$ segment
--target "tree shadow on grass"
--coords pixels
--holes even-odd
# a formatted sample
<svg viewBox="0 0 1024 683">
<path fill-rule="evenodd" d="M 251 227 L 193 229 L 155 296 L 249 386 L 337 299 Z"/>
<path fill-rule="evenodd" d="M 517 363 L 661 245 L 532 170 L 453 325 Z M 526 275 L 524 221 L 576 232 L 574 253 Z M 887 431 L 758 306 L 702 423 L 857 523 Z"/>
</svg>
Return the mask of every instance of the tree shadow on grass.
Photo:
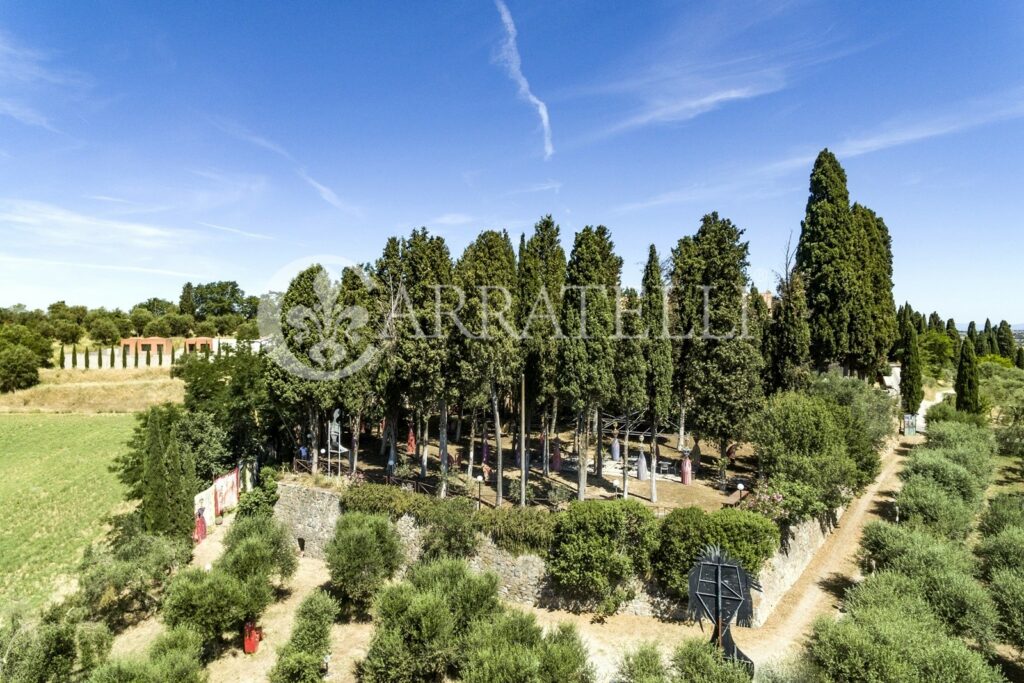
<svg viewBox="0 0 1024 683">
<path fill-rule="evenodd" d="M 838 601 L 842 601 L 847 591 L 857 583 L 849 577 L 839 572 L 834 572 L 819 581 L 818 585 Z"/>
</svg>

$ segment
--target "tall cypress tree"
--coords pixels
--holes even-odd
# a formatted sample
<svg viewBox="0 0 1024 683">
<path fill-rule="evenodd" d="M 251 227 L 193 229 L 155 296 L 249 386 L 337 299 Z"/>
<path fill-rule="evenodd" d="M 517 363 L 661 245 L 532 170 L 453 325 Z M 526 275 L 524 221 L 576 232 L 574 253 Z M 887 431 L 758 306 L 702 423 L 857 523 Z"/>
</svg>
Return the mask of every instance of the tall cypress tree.
<svg viewBox="0 0 1024 683">
<path fill-rule="evenodd" d="M 1001 356 L 1013 360 L 1016 343 L 1011 326 L 1006 320 L 1002 320 L 999 324 L 996 334 L 998 349 Z"/>
<path fill-rule="evenodd" d="M 861 360 L 861 371 L 872 375 L 885 367 L 888 352 L 895 342 L 899 333 L 893 296 L 893 275 L 891 235 L 883 219 L 868 208 L 855 204 L 853 209 L 855 220 L 861 223 L 867 248 L 866 265 L 863 275 L 865 281 L 864 290 L 871 321 L 870 327 L 871 341 L 866 347 L 866 354 Z"/>
<path fill-rule="evenodd" d="M 649 257 L 643 274 L 641 300 L 641 310 L 646 337 L 643 345 L 646 374 L 646 394 L 648 401 L 647 409 L 652 430 L 652 453 L 651 502 L 657 502 L 656 482 L 657 452 L 661 429 L 668 417 L 671 406 L 673 369 L 671 343 L 665 333 L 666 326 L 662 271 L 656 248 L 652 243 L 649 248 Z"/>
<path fill-rule="evenodd" d="M 62 370 L 66 368 L 66 359 L 64 347 L 63 342 L 60 347 L 59 360 L 59 366 Z"/>
<path fill-rule="evenodd" d="M 976 323 L 973 320 L 969 323 L 966 335 L 966 343 L 970 343 L 975 348 L 976 352 L 981 349 L 977 327 Z"/>
<path fill-rule="evenodd" d="M 749 339 L 741 337 L 740 328 L 744 291 L 748 283 L 747 274 L 749 246 L 742 239 L 743 231 L 716 213 L 705 215 L 695 237 L 696 255 L 701 263 L 701 284 L 707 288 L 706 331 L 695 342 L 695 358 L 693 378 L 693 426 L 701 437 L 717 441 L 723 457 L 730 441 L 743 435 L 750 416 L 759 408 L 763 395 L 761 381 L 763 362 L 760 352 Z"/>
<path fill-rule="evenodd" d="M 796 264 L 805 280 L 807 300 L 810 311 L 811 357 L 813 364 L 822 371 L 835 362 L 848 363 L 851 346 L 850 334 L 855 302 L 861 294 L 862 284 L 855 250 L 863 246 L 863 240 L 859 239 L 852 220 L 845 172 L 836 158 L 827 148 L 819 153 L 810 177 L 810 190 L 796 254 Z"/>
<path fill-rule="evenodd" d="M 673 385 L 675 396 L 675 407 L 679 412 L 679 438 L 681 449 L 687 426 L 687 411 L 692 407 L 693 399 L 695 352 L 695 337 L 702 333 L 703 298 L 701 290 L 702 266 L 693 236 L 682 237 L 671 251 L 670 292 L 670 329 L 672 333 L 672 347 L 674 372 Z"/>
<path fill-rule="evenodd" d="M 946 323 L 945 330 L 947 336 L 951 340 L 953 354 L 952 358 L 959 358 L 959 351 L 961 340 L 960 334 L 956 326 L 955 320 L 953 318 L 949 318 Z"/>
<path fill-rule="evenodd" d="M 558 410 L 559 318 L 566 275 L 566 256 L 560 241 L 560 228 L 548 214 L 535 224 L 533 234 L 525 243 L 520 252 L 520 274 L 519 278 L 520 298 L 520 328 L 524 334 L 523 348 L 528 400 L 531 407 L 540 411 L 545 428 L 544 432 L 548 438 L 554 433 Z M 545 439 L 544 448 L 544 466 L 548 465 L 549 445 Z"/>
<path fill-rule="evenodd" d="M 635 413 L 646 410 L 650 411 L 651 397 L 648 389 L 649 369 L 645 355 L 650 338 L 643 338 L 650 333 L 644 326 L 644 318 L 643 303 L 635 290 L 631 288 L 621 293 L 617 308 L 614 370 L 615 386 L 614 397 L 611 402 L 617 410 L 627 416 L 627 420 Z M 630 434 L 627 430 L 624 434 L 625 451 L 622 457 L 627 458 L 630 446 Z M 624 494 L 628 492 L 628 480 L 624 477 Z M 624 475 L 629 470 L 623 461 Z"/>
<path fill-rule="evenodd" d="M 73 345 L 72 353 L 71 358 L 72 368 L 77 368 L 78 361 L 77 354 L 77 346 Z"/>
<path fill-rule="evenodd" d="M 88 370 L 90 367 L 90 351 L 87 345 L 84 352 L 84 369 Z"/>
<path fill-rule="evenodd" d="M 576 443 L 580 442 L 580 429 L 594 410 L 606 404 L 615 389 L 613 333 L 614 329 L 612 295 L 608 288 L 613 269 L 609 256 L 612 251 L 606 228 L 586 226 L 576 234 L 566 271 L 566 287 L 561 314 L 561 327 L 565 336 L 560 349 L 561 358 L 558 376 L 564 403 L 576 419 Z M 586 491 L 587 447 L 576 445 L 579 456 L 577 498 L 583 501 Z"/>
<path fill-rule="evenodd" d="M 168 533 L 170 527 L 171 511 L 168 505 L 169 495 L 168 472 L 165 460 L 165 453 L 167 449 L 167 427 L 165 427 L 161 408 L 150 409 L 147 419 L 145 445 L 142 473 L 142 494 L 141 509 L 144 527 L 147 532 L 158 534 Z"/>
<path fill-rule="evenodd" d="M 981 413 L 982 409 L 979 391 L 979 382 L 977 358 L 974 347 L 969 344 L 963 344 L 960 356 L 954 388 L 956 393 L 956 410 L 977 414 Z"/>
<path fill-rule="evenodd" d="M 460 373 L 478 395 L 472 402 L 478 405 L 489 404 L 493 415 L 497 440 L 497 505 L 501 503 L 504 494 L 503 487 L 504 452 L 500 435 L 501 424 L 501 407 L 517 385 L 522 364 L 519 343 L 514 327 L 514 312 L 518 309 L 516 257 L 507 232 L 490 230 L 481 233 L 466 249 L 455 267 L 455 279 L 465 292 L 466 301 L 461 318 L 471 335 L 463 340 L 465 351 L 461 356 Z M 507 310 L 503 315 L 508 326 L 497 316 Z"/>
<path fill-rule="evenodd" d="M 1016 367 L 1020 369 L 1024 369 L 1024 346 L 1021 346 L 1016 349 L 1015 359 L 1015 363 Z"/>
<path fill-rule="evenodd" d="M 112 345 L 110 349 L 108 367 L 112 368 L 112 369 L 116 367 L 115 362 L 116 364 L 116 358 L 114 348 Z"/>
<path fill-rule="evenodd" d="M 908 325 L 904 330 L 904 334 L 902 342 L 903 354 L 901 361 L 900 387 L 901 407 L 904 413 L 917 414 L 924 396 L 922 373 L 922 365 L 916 328 Z"/>
<path fill-rule="evenodd" d="M 781 278 L 778 285 L 778 300 L 772 310 L 772 315 L 765 340 L 766 388 L 769 393 L 792 390 L 799 386 L 809 358 L 810 332 L 807 319 L 807 306 L 801 277 L 798 271 L 790 270 Z"/>
</svg>

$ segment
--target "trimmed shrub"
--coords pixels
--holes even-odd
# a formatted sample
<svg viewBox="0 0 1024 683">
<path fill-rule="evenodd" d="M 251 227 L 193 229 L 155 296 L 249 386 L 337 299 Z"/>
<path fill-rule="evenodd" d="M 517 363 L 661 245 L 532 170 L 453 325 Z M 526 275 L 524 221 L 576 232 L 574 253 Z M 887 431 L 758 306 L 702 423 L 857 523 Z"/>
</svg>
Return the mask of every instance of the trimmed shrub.
<svg viewBox="0 0 1024 683">
<path fill-rule="evenodd" d="M 231 526 L 224 540 L 225 551 L 219 563 L 221 567 L 242 581 L 246 581 L 251 578 L 260 577 L 265 581 L 274 575 L 278 580 L 283 581 L 291 577 L 297 569 L 298 561 L 293 541 L 290 533 L 284 525 L 271 517 L 257 515 L 237 518 Z"/>
<path fill-rule="evenodd" d="M 1008 527 L 1013 526 L 1024 527 L 1024 493 L 1017 492 L 1000 493 L 990 499 L 987 507 L 981 517 L 979 529 L 983 536 L 991 536 L 999 533 Z"/>
<path fill-rule="evenodd" d="M 698 639 L 688 639 L 674 651 L 671 661 L 672 670 L 677 680 L 689 683 L 749 683 L 751 676 L 744 665 L 726 660 L 721 649 Z"/>
<path fill-rule="evenodd" d="M 624 656 L 618 668 L 615 680 L 619 683 L 671 683 L 668 670 L 655 643 L 649 642 L 641 644 Z"/>
<path fill-rule="evenodd" d="M 999 612 L 1001 631 L 1004 640 L 1015 648 L 1019 653 L 1024 654 L 1024 574 L 1019 567 L 1015 570 L 1001 569 L 994 572 L 991 579 L 991 589 Z"/>
<path fill-rule="evenodd" d="M 709 514 L 697 507 L 675 508 L 661 522 L 658 547 L 655 557 L 656 576 L 664 586 L 685 599 L 688 593 L 688 575 L 694 561 L 708 545 L 717 545 L 741 562 L 746 569 L 756 576 L 765 562 L 779 547 L 780 531 L 774 522 L 759 514 L 743 510 L 726 508 Z"/>
<path fill-rule="evenodd" d="M 502 611 L 497 594 L 497 577 L 492 574 L 474 575 L 463 561 L 447 559 L 411 567 L 404 582 L 385 587 L 375 600 L 374 609 L 376 626 L 366 658 L 357 664 L 357 674 L 362 682 L 438 680 L 459 661 L 465 650 L 462 645 L 472 623 L 491 620 Z"/>
<path fill-rule="evenodd" d="M 415 511 L 416 518 L 428 528 L 424 535 L 422 552 L 424 559 L 431 560 L 443 557 L 459 558 L 468 557 L 474 553 L 477 545 L 476 527 L 473 517 L 475 504 L 467 498 L 449 498 L 441 500 L 431 498 L 431 503 Z"/>
<path fill-rule="evenodd" d="M 500 508 L 486 508 L 476 513 L 477 524 L 481 531 L 492 539 L 496 545 L 511 552 L 522 553 L 530 552 L 543 556 L 548 552 L 552 542 L 557 515 L 541 507 L 504 507 Z"/>
<path fill-rule="evenodd" d="M 975 563 L 971 555 L 962 546 L 939 539 L 923 532 L 881 521 L 874 521 L 865 526 L 862 537 L 860 555 L 861 568 L 866 574 L 876 570 L 895 569 L 915 574 L 932 567 L 943 567 L 965 574 L 973 574 Z"/>
<path fill-rule="evenodd" d="M 398 487 L 384 484 L 363 483 L 349 487 L 341 493 L 340 503 L 343 510 L 379 515 L 384 515 L 396 520 L 406 514 L 410 514 L 414 499 L 417 494 Z"/>
<path fill-rule="evenodd" d="M 966 505 L 976 506 L 980 499 L 981 489 L 975 476 L 962 466 L 945 458 L 939 452 L 923 449 L 915 451 L 907 461 L 901 475 L 902 479 L 908 479 L 916 475 L 929 478 L 936 482 L 942 489 L 955 493 Z"/>
<path fill-rule="evenodd" d="M 558 517 L 555 528 L 554 539 L 547 563 L 549 574 L 563 588 L 581 597 L 595 598 L 602 601 L 602 611 L 613 611 L 627 597 L 623 585 L 628 578 L 649 564 L 649 558 L 656 542 L 656 523 L 650 511 L 618 501 L 584 501 L 574 503 Z"/>
<path fill-rule="evenodd" d="M 331 576 L 332 587 L 357 610 L 365 610 L 379 589 L 400 567 L 404 557 L 400 538 L 394 526 L 386 517 L 358 512 L 347 512 L 338 518 L 333 537 L 326 548 L 326 557 Z"/>
<path fill-rule="evenodd" d="M 1006 528 L 997 534 L 983 539 L 976 549 L 976 553 L 981 560 L 982 572 L 985 577 L 991 577 L 999 570 L 1004 569 L 1019 570 L 1024 567 L 1024 527 L 1011 526 Z"/>
<path fill-rule="evenodd" d="M 208 572 L 191 567 L 180 572 L 168 585 L 162 609 L 165 622 L 172 628 L 180 625 L 193 627 L 201 636 L 205 644 L 219 640 L 226 631 L 240 632 L 243 623 L 258 616 L 269 603 L 272 597 L 264 577 L 257 577 L 246 584 L 227 572 L 217 569 Z"/>
<path fill-rule="evenodd" d="M 963 540 L 972 527 L 974 517 L 973 510 L 960 499 L 951 494 L 940 484 L 930 478 L 919 475 L 912 475 L 905 483 L 896 500 L 901 513 L 908 526 L 925 530 L 945 538 Z"/>
<path fill-rule="evenodd" d="M 330 649 L 330 629 L 338 614 L 338 606 L 334 599 L 322 590 L 317 590 L 306 597 L 297 610 L 295 625 L 290 640 L 281 651 L 277 661 L 269 676 L 271 683 L 289 683 L 311 681 L 319 681 L 322 676 L 321 670 L 323 661 Z"/>
</svg>

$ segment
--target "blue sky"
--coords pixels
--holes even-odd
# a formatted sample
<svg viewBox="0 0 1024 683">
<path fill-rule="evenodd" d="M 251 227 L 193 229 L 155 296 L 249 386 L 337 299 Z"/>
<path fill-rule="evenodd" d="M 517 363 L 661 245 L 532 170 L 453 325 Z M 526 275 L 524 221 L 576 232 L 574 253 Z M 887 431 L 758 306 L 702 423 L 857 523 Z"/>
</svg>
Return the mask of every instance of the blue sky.
<svg viewBox="0 0 1024 683">
<path fill-rule="evenodd" d="M 822 146 L 835 150 L 848 173 L 851 196 L 882 214 L 894 235 L 896 299 L 961 320 L 990 317 L 1024 323 L 1019 243 L 1024 203 L 1024 3 L 929 3 L 600 3 L 479 0 L 447 3 L 5 3 L 0 19 L 0 305 L 43 306 L 54 300 L 125 307 L 153 295 L 176 299 L 184 280 L 236 279 L 247 291 L 260 292 L 283 264 L 311 254 L 336 254 L 358 261 L 374 260 L 387 237 L 423 225 L 445 236 L 455 256 L 481 228 L 507 228 L 515 239 L 544 213 L 553 213 L 568 245 L 583 224 L 610 226 L 625 264 L 625 284 L 636 284 L 650 242 L 664 253 L 713 209 L 744 227 L 751 244 L 752 278 L 759 287 L 772 286 L 789 238 L 798 238 L 812 159 Z"/>
</svg>

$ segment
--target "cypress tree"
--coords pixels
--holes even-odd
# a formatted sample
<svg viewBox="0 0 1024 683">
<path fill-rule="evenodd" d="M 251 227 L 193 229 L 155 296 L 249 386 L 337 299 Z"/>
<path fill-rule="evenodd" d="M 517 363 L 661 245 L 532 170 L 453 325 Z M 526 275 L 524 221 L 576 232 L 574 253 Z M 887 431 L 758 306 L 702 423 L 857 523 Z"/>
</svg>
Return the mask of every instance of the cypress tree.
<svg viewBox="0 0 1024 683">
<path fill-rule="evenodd" d="M 100 347 L 97 347 L 97 368 L 101 369 L 103 367 L 103 363 L 102 359 L 103 353 L 101 345 Z"/>
<path fill-rule="evenodd" d="M 979 391 L 978 365 L 975 350 L 970 344 L 964 344 L 961 351 L 954 388 L 956 393 L 956 410 L 975 414 L 980 414 L 982 410 Z"/>
<path fill-rule="evenodd" d="M 146 349 L 146 366 L 149 367 L 151 366 L 151 348 Z"/>
<path fill-rule="evenodd" d="M 928 322 L 928 329 L 931 331 L 944 331 L 944 325 L 942 320 L 938 312 L 934 311 L 929 315 Z"/>
<path fill-rule="evenodd" d="M 743 232 L 727 220 L 713 213 L 705 216 L 694 240 L 696 255 L 701 263 L 701 284 L 707 287 L 707 332 L 695 341 L 695 355 L 693 379 L 693 428 L 701 437 L 716 440 L 724 457 L 729 442 L 742 436 L 751 415 L 760 407 L 763 394 L 760 380 L 764 365 L 760 350 L 740 334 L 742 298 L 748 283 L 747 276 L 749 245 L 742 240 Z M 704 293 L 698 289 L 697 295 L 703 299 Z"/>
<path fill-rule="evenodd" d="M 973 345 L 977 353 L 981 348 L 979 340 L 979 336 L 976 323 L 973 320 L 969 323 L 966 335 L 966 341 Z"/>
<path fill-rule="evenodd" d="M 133 357 L 133 363 L 135 368 L 139 368 L 139 354 L 138 345 L 136 345 L 134 350 Z"/>
<path fill-rule="evenodd" d="M 870 209 L 855 203 L 851 210 L 854 222 L 862 233 L 865 246 L 862 262 L 863 294 L 863 307 L 866 311 L 867 323 L 863 325 L 863 339 L 859 342 L 851 341 L 858 349 L 855 360 L 861 374 L 874 375 L 885 367 L 888 352 L 896 341 L 899 333 L 893 296 L 891 235 L 883 219 Z M 851 339 L 856 341 L 856 335 L 851 334 Z"/>
<path fill-rule="evenodd" d="M 59 365 L 61 369 L 66 369 L 66 359 L 64 347 L 62 343 L 60 347 L 59 361 Z"/>
<path fill-rule="evenodd" d="M 560 241 L 560 228 L 548 214 L 535 224 L 533 234 L 520 249 L 519 262 L 520 311 L 519 326 L 524 335 L 523 349 L 528 401 L 531 407 L 540 410 L 545 428 L 544 433 L 549 437 L 554 433 L 558 407 L 559 323 L 558 317 L 561 307 L 566 275 L 566 256 Z M 548 467 L 549 443 L 543 443 L 545 475 Z"/>
<path fill-rule="evenodd" d="M 615 389 L 612 403 L 617 410 L 629 417 L 638 412 L 651 410 L 652 404 L 647 382 L 653 379 L 645 357 L 648 347 L 650 330 L 644 327 L 644 317 L 643 304 L 634 289 L 630 288 L 621 293 L 617 309 L 616 336 L 614 347 L 614 369 Z M 627 456 L 630 442 L 628 431 L 624 435 L 625 450 L 623 457 Z M 624 476 L 624 484 L 628 488 L 628 481 Z M 653 490 L 656 497 L 656 486 Z"/>
<path fill-rule="evenodd" d="M 986 355 L 1000 355 L 1000 347 L 997 333 L 993 330 L 987 337 L 986 344 Z"/>
<path fill-rule="evenodd" d="M 615 352 L 612 336 L 614 326 L 612 297 L 609 286 L 614 264 L 607 228 L 586 226 L 576 234 L 566 271 L 566 285 L 561 314 L 561 329 L 566 338 L 561 342 L 559 376 L 563 401 L 576 419 L 575 440 L 579 444 L 581 426 L 594 410 L 602 406 L 611 398 L 615 388 L 614 368 Z M 583 501 L 586 493 L 587 443 L 576 449 L 579 455 L 577 497 Z"/>
<path fill-rule="evenodd" d="M 150 533 L 159 534 L 166 533 L 170 528 L 168 473 L 165 461 L 165 454 L 167 447 L 166 431 L 161 408 L 151 408 L 147 417 L 145 448 L 143 467 L 142 494 L 141 508 L 144 528 Z"/>
<path fill-rule="evenodd" d="M 77 368 L 77 346 L 73 344 L 72 355 L 72 368 Z"/>
<path fill-rule="evenodd" d="M 687 411 L 692 408 L 696 351 L 695 336 L 702 334 L 703 298 L 701 289 L 702 263 L 697 253 L 697 246 L 692 235 L 681 238 L 671 252 L 671 311 L 670 328 L 673 336 L 672 347 L 674 366 L 673 387 L 676 395 L 674 408 L 679 410 L 679 430 L 680 448 L 685 435 Z"/>
<path fill-rule="evenodd" d="M 792 390 L 801 384 L 800 374 L 805 370 L 809 357 L 810 333 L 807 318 L 807 306 L 801 277 L 798 271 L 790 269 L 786 275 L 780 278 L 778 286 L 778 300 L 772 310 L 772 315 L 765 341 L 766 377 L 766 388 L 769 393 Z"/>
<path fill-rule="evenodd" d="M 1015 363 L 1016 367 L 1020 369 L 1024 369 L 1024 346 L 1021 346 L 1016 349 L 1015 359 Z"/>
<path fill-rule="evenodd" d="M 170 362 L 173 367 L 175 360 L 175 348 L 172 342 L 171 351 Z"/>
<path fill-rule="evenodd" d="M 917 414 L 924 397 L 921 360 L 917 332 L 913 325 L 905 328 L 902 344 L 904 352 L 901 362 L 900 388 L 901 406 L 904 413 Z"/>
<path fill-rule="evenodd" d="M 90 359 L 89 348 L 90 347 L 86 346 L 84 352 L 84 369 L 88 370 L 90 367 Z"/>
<path fill-rule="evenodd" d="M 158 363 L 158 367 L 163 367 L 163 346 L 161 343 L 157 348 Z"/>
<path fill-rule="evenodd" d="M 952 344 L 953 358 L 958 358 L 961 339 L 960 334 L 956 326 L 955 320 L 953 318 L 949 318 L 946 323 L 945 330 L 946 334 L 949 338 Z"/>
<path fill-rule="evenodd" d="M 822 371 L 835 362 L 848 363 L 851 350 L 850 332 L 855 313 L 855 302 L 863 299 L 857 250 L 863 247 L 862 231 L 855 230 L 851 214 L 845 173 L 836 158 L 827 148 L 819 153 L 810 177 L 810 190 L 796 254 L 796 265 L 805 279 L 807 299 L 810 312 L 811 360 Z"/>
<path fill-rule="evenodd" d="M 996 335 L 999 354 L 1004 357 L 1013 360 L 1016 344 L 1012 329 L 1010 325 L 1006 320 L 1002 320 L 999 324 Z"/>
<path fill-rule="evenodd" d="M 113 346 L 111 346 L 108 361 L 108 366 L 113 370 L 116 366 L 116 361 L 115 350 Z"/>
<path fill-rule="evenodd" d="M 651 502 L 657 502 L 656 482 L 657 447 L 662 427 L 667 420 L 671 406 L 673 369 L 671 342 L 664 333 L 666 326 L 662 271 L 656 248 L 652 243 L 649 247 L 649 256 L 643 275 L 642 286 L 641 311 L 646 338 L 643 345 L 646 374 L 645 391 L 648 401 L 647 408 L 652 429 L 652 451 Z M 764 308 L 764 301 L 757 295 L 757 299 Z"/>
</svg>

